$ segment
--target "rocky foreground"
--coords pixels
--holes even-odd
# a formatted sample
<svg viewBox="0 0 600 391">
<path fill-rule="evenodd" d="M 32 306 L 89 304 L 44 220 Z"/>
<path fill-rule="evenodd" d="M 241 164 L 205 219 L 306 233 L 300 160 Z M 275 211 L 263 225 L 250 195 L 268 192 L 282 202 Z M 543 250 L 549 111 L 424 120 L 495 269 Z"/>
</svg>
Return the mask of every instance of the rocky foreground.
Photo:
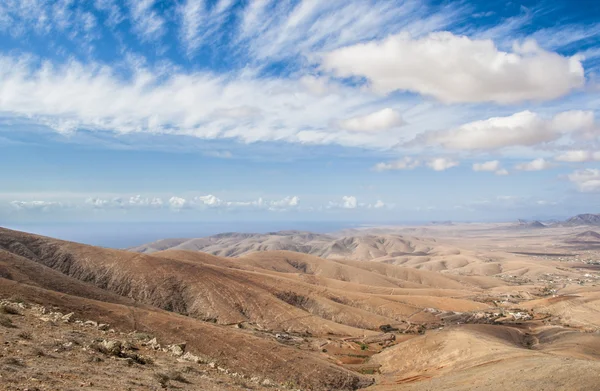
<svg viewBox="0 0 600 391">
<path fill-rule="evenodd" d="M 219 366 L 215 363 L 186 350 L 185 342 L 163 346 L 150 334 L 138 332 L 125 333 L 93 320 L 81 319 L 73 312 L 65 314 L 56 309 L 23 302 L 18 299 L 0 301 L 0 388 L 4 390 L 72 390 L 84 388 L 96 390 L 264 390 L 293 389 L 293 384 L 279 385 L 267 378 L 254 377 L 250 378 Z"/>
</svg>

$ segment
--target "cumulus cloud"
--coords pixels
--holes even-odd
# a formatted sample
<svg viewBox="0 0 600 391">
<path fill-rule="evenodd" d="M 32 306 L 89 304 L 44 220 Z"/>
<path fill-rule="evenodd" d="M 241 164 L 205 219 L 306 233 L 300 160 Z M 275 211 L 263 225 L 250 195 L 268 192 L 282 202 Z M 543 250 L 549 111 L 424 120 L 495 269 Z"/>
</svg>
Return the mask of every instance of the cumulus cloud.
<svg viewBox="0 0 600 391">
<path fill-rule="evenodd" d="M 572 151 L 567 151 L 557 155 L 554 159 L 557 161 L 566 162 L 570 162 L 574 163 L 579 162 L 583 162 L 600 161 L 600 152 L 596 151 L 578 150 L 570 150 Z"/>
<path fill-rule="evenodd" d="M 190 206 L 187 200 L 183 198 L 179 197 L 173 196 L 168 201 L 169 206 L 171 209 L 178 210 L 184 209 Z"/>
<path fill-rule="evenodd" d="M 322 59 L 322 68 L 342 77 L 358 76 L 367 78 L 375 92 L 388 93 L 397 90 L 405 90 L 434 97 L 445 102 L 492 102 L 508 104 L 531 100 L 548 100 L 557 98 L 583 86 L 585 81 L 584 70 L 579 57 L 565 57 L 559 54 L 543 50 L 533 40 L 514 45 L 511 52 L 505 52 L 498 49 L 492 40 L 475 40 L 465 36 L 458 36 L 448 32 L 435 32 L 416 39 L 407 33 L 393 35 L 381 41 L 362 43 L 338 49 L 325 54 Z"/>
<path fill-rule="evenodd" d="M 128 209 L 134 207 L 153 207 L 158 208 L 163 206 L 163 199 L 156 197 L 143 197 L 139 195 L 128 197 L 121 197 L 105 198 L 91 197 L 85 200 L 85 204 L 96 209 L 111 209 L 109 208 Z"/>
<path fill-rule="evenodd" d="M 515 169 L 523 171 L 539 171 L 548 169 L 553 167 L 554 165 L 543 158 L 539 158 L 532 161 L 518 164 L 515 167 Z"/>
<path fill-rule="evenodd" d="M 446 158 L 434 158 L 427 163 L 427 167 L 428 166 L 435 171 L 444 171 L 450 168 L 455 167 L 459 165 L 458 161 Z"/>
<path fill-rule="evenodd" d="M 474 163 L 472 166 L 473 171 L 479 172 L 484 171 L 489 172 L 493 172 L 497 175 L 504 176 L 509 174 L 507 170 L 500 167 L 500 163 L 497 159 L 492 161 L 489 161 L 481 163 Z"/>
<path fill-rule="evenodd" d="M 13 208 L 19 211 L 38 211 L 45 212 L 57 209 L 64 207 L 62 203 L 58 202 L 42 201 L 13 201 L 9 203 Z"/>
<path fill-rule="evenodd" d="M 497 160 L 492 160 L 494 161 L 490 161 L 482 163 L 474 163 L 472 167 L 474 172 L 475 171 L 495 171 L 499 170 L 500 166 L 500 162 Z"/>
<path fill-rule="evenodd" d="M 427 143 L 438 144 L 450 149 L 463 150 L 491 150 L 514 146 L 531 146 L 555 140 L 566 133 L 578 131 L 587 131 L 595 126 L 593 112 L 571 111 L 559 113 L 550 119 L 546 119 L 530 111 L 523 111 L 507 117 L 494 117 L 484 120 L 470 122 L 450 131 L 434 132 L 423 136 Z"/>
<path fill-rule="evenodd" d="M 577 186 L 578 190 L 582 192 L 591 192 L 600 191 L 600 170 L 596 169 L 585 169 L 581 170 L 577 170 L 572 173 L 568 175 L 568 179 Z"/>
<path fill-rule="evenodd" d="M 338 202 L 330 201 L 327 207 L 327 208 L 331 209 L 333 208 L 352 209 L 356 209 L 359 205 L 355 196 L 343 196 L 341 200 L 341 202 Z"/>
<path fill-rule="evenodd" d="M 369 210 L 371 208 L 376 209 L 380 209 L 386 207 L 386 205 L 382 200 L 378 200 L 373 204 L 369 204 L 368 206 Z"/>
<path fill-rule="evenodd" d="M 299 197 L 297 196 L 287 196 L 280 200 L 275 201 L 271 201 L 269 204 L 269 209 L 274 210 L 286 210 L 291 207 L 297 207 L 299 203 Z"/>
<path fill-rule="evenodd" d="M 376 171 L 401 170 L 410 170 L 420 166 L 421 162 L 411 157 L 405 157 L 396 161 L 386 162 L 381 162 L 376 164 L 373 168 Z"/>
<path fill-rule="evenodd" d="M 400 126 L 404 124 L 402 117 L 398 112 L 390 108 L 386 108 L 379 111 L 363 116 L 359 116 L 339 121 L 338 126 L 343 129 L 355 132 L 376 132 L 388 130 L 392 128 Z"/>
</svg>

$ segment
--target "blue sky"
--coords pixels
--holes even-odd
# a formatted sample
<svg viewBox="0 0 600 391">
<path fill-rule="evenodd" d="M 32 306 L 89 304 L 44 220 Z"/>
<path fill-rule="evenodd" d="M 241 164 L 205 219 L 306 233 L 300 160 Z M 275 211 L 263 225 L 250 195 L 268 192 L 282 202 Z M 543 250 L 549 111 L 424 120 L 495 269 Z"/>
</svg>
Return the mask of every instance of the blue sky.
<svg viewBox="0 0 600 391">
<path fill-rule="evenodd" d="M 306 221 L 390 223 L 438 220 L 505 221 L 520 218 L 559 218 L 582 212 L 598 212 L 600 185 L 600 44 L 600 7 L 596 1 L 450 2 L 432 1 L 186 0 L 176 1 L 58 0 L 3 0 L 0 5 L 0 223 L 7 225 L 71 222 L 291 222 Z"/>
</svg>

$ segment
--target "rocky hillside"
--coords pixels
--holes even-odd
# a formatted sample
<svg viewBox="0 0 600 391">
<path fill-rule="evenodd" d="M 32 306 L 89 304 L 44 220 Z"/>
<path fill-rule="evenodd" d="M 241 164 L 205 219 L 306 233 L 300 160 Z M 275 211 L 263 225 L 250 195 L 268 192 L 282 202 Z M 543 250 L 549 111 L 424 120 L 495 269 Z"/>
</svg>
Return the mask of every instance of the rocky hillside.
<svg viewBox="0 0 600 391">
<path fill-rule="evenodd" d="M 264 234 L 252 234 L 230 233 L 216 235 L 204 238 L 188 239 L 167 239 L 128 249 L 131 251 L 150 254 L 158 251 L 173 250 L 200 251 L 215 255 L 229 257 L 237 257 L 257 251 L 274 251 L 283 250 L 304 253 L 324 258 L 333 259 L 372 260 L 379 258 L 407 255 L 423 255 L 429 253 L 435 245 L 435 241 L 389 234 L 385 235 L 370 235 L 336 236 L 306 232 L 290 231 L 282 231 Z"/>
<path fill-rule="evenodd" d="M 586 225 L 595 226 L 600 226 L 600 214 L 580 214 L 566 220 L 563 225 L 572 226 Z"/>
</svg>

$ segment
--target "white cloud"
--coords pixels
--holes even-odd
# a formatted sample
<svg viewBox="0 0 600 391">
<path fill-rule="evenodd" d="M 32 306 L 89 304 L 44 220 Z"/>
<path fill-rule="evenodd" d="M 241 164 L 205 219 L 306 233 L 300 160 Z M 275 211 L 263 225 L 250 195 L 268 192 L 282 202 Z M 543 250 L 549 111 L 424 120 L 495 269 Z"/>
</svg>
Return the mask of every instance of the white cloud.
<svg viewBox="0 0 600 391">
<path fill-rule="evenodd" d="M 150 207 L 159 208 L 163 206 L 163 199 L 156 197 L 143 197 L 139 195 L 128 197 L 121 197 L 105 198 L 91 197 L 85 200 L 85 204 L 97 209 L 108 209 L 110 208 L 127 209 L 134 207 Z"/>
<path fill-rule="evenodd" d="M 456 36 L 449 32 L 435 32 L 423 37 L 413 38 L 407 32 L 393 35 L 380 42 L 361 43 L 323 54 L 322 67 L 342 77 L 355 76 L 367 77 L 376 92 L 387 93 L 397 90 L 406 90 L 434 97 L 445 102 L 493 102 L 507 104 L 531 100 L 548 100 L 557 98 L 583 86 L 585 81 L 584 70 L 579 57 L 564 57 L 559 54 L 543 50 L 533 41 L 527 41 L 522 44 L 515 44 L 512 52 L 505 52 L 498 49 L 492 40 L 474 40 L 464 36 Z"/>
<path fill-rule="evenodd" d="M 155 0 L 128 0 L 129 8 L 135 31 L 141 39 L 145 41 L 156 40 L 162 37 L 166 31 L 165 24 L 165 20 L 155 11 Z"/>
<path fill-rule="evenodd" d="M 342 207 L 348 209 L 355 209 L 357 206 L 357 201 L 356 197 L 352 196 L 343 196 L 342 199 Z"/>
<path fill-rule="evenodd" d="M 539 158 L 532 161 L 518 164 L 515 167 L 515 169 L 523 171 L 539 171 L 548 169 L 553 167 L 554 165 L 543 158 Z"/>
<path fill-rule="evenodd" d="M 343 196 L 341 200 L 341 202 L 336 202 L 330 201 L 327 207 L 328 208 L 356 209 L 359 205 L 355 196 Z"/>
<path fill-rule="evenodd" d="M 203 23 L 206 23 L 205 9 L 206 5 L 204 0 L 187 0 L 181 7 L 179 12 L 180 12 L 182 18 L 181 27 L 181 39 L 187 47 L 188 53 L 190 53 L 197 49 L 201 45 L 200 29 Z"/>
<path fill-rule="evenodd" d="M 472 167 L 473 171 L 498 171 L 500 168 L 500 162 L 497 160 L 492 160 L 494 161 L 490 161 L 482 163 L 474 163 Z"/>
<path fill-rule="evenodd" d="M 459 162 L 451 159 L 443 158 L 434 158 L 427 163 L 427 167 L 428 166 L 435 171 L 444 171 L 450 168 L 455 167 L 459 165 Z"/>
<path fill-rule="evenodd" d="M 301 79 L 256 78 L 248 73 L 232 74 L 227 77 L 208 72 L 186 73 L 176 71 L 164 73 L 149 70 L 138 63 L 132 64 L 132 77 L 128 79 L 118 76 L 116 69 L 96 64 L 82 64 L 74 61 L 58 67 L 47 62 L 40 66 L 30 57 L 4 57 L 0 56 L 0 111 L 44 125 L 63 133 L 71 133 L 80 130 L 113 132 L 118 134 L 133 133 L 163 134 L 193 136 L 206 139 L 235 139 L 243 142 L 274 141 L 315 144 L 334 144 L 375 148 L 390 148 L 389 138 L 375 133 L 354 132 L 332 129 L 329 125 L 337 118 L 347 118 L 361 106 L 371 104 L 374 97 L 368 93 L 357 93 L 352 87 L 340 86 L 321 96 L 315 95 L 305 87 Z"/>
<path fill-rule="evenodd" d="M 492 172 L 499 176 L 505 176 L 510 173 L 505 169 L 500 167 L 500 163 L 497 159 L 492 161 L 489 161 L 481 163 L 474 163 L 472 167 L 473 171 L 479 172 L 483 171 Z"/>
<path fill-rule="evenodd" d="M 40 211 L 45 212 L 61 208 L 65 205 L 59 202 L 41 201 L 13 201 L 9 203 L 13 208 L 19 211 Z"/>
<path fill-rule="evenodd" d="M 277 201 L 273 201 L 269 204 L 273 207 L 283 207 L 298 206 L 299 202 L 299 197 L 297 196 L 289 196 Z"/>
<path fill-rule="evenodd" d="M 344 120 L 338 121 L 338 126 L 343 129 L 356 132 L 376 132 L 388 130 L 392 128 L 400 126 L 404 124 L 402 117 L 398 112 L 390 108 L 386 108 L 379 111 L 363 116 L 358 116 Z"/>
<path fill-rule="evenodd" d="M 368 207 L 370 208 L 379 209 L 386 207 L 386 204 L 381 200 L 377 200 L 375 204 L 371 205 L 370 203 Z"/>
<path fill-rule="evenodd" d="M 591 192 L 600 191 L 600 170 L 596 169 L 585 169 L 581 170 L 577 170 L 572 173 L 568 175 L 568 179 L 577 186 L 578 189 L 582 192 Z"/>
<path fill-rule="evenodd" d="M 405 157 L 399 160 L 388 162 L 381 162 L 376 164 L 373 168 L 376 171 L 401 170 L 410 170 L 420 166 L 421 162 L 411 157 Z"/>
<path fill-rule="evenodd" d="M 576 150 L 567 151 L 562 153 L 554 157 L 555 161 L 568 162 L 583 162 L 600 161 L 600 152 L 595 151 Z"/>
<path fill-rule="evenodd" d="M 183 198 L 174 196 L 169 199 L 168 203 L 170 207 L 171 208 L 175 210 L 180 210 L 189 207 L 189 204 L 187 200 Z"/>
<path fill-rule="evenodd" d="M 587 131 L 594 126 L 594 117 L 592 112 L 572 111 L 559 113 L 550 119 L 544 119 L 537 114 L 529 111 L 523 111 L 507 117 L 495 117 L 465 124 L 455 129 L 423 135 L 427 143 L 438 144 L 450 149 L 463 150 L 490 150 L 513 146 L 531 146 L 555 140 L 567 132 L 582 131 Z"/>
</svg>

